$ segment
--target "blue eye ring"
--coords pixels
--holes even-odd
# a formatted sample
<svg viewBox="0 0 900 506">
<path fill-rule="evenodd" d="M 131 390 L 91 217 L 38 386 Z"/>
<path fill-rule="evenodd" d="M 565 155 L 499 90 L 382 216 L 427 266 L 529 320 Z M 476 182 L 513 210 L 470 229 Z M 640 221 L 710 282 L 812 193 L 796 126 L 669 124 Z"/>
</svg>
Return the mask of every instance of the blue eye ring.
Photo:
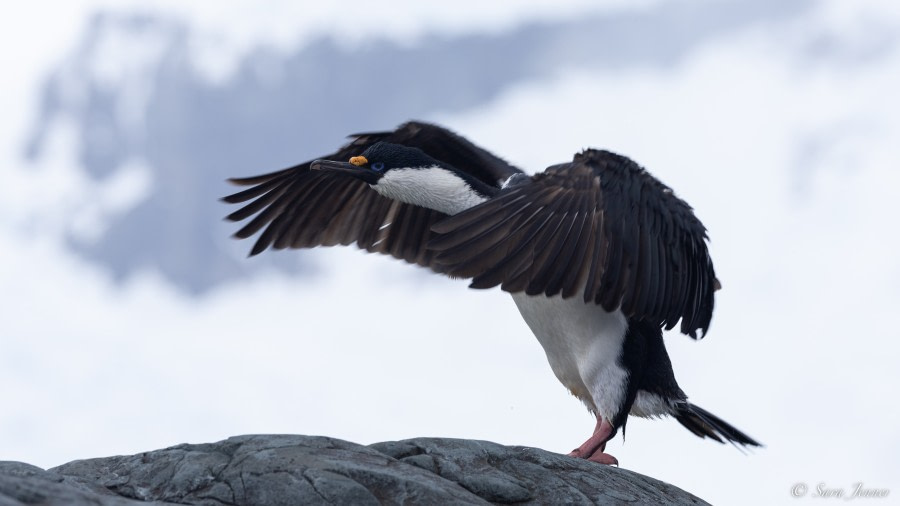
<svg viewBox="0 0 900 506">
<path fill-rule="evenodd" d="M 382 172 L 384 169 L 384 163 L 382 162 L 375 162 L 370 165 L 371 169 L 377 172 Z"/>
</svg>

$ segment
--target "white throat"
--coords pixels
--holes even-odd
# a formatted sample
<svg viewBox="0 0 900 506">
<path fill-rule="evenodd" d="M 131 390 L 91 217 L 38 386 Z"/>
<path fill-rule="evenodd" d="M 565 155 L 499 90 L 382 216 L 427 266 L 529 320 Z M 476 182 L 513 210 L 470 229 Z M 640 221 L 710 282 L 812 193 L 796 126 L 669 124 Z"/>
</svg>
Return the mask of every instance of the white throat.
<svg viewBox="0 0 900 506">
<path fill-rule="evenodd" d="M 482 203 L 487 199 L 479 194 L 464 180 L 452 172 L 438 166 L 423 168 L 398 168 L 387 171 L 377 184 L 370 186 L 376 191 L 383 196 L 406 203 L 436 210 L 449 215 L 453 215 Z"/>
</svg>

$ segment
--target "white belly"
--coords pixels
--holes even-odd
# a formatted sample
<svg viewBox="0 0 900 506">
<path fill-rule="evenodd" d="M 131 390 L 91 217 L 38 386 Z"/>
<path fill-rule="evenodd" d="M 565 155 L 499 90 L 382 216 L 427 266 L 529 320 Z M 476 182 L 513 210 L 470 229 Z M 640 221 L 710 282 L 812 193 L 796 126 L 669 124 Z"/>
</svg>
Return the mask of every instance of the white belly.
<svg viewBox="0 0 900 506">
<path fill-rule="evenodd" d="M 559 380 L 593 412 L 608 418 L 617 412 L 625 394 L 624 390 L 627 373 L 619 364 L 618 360 L 627 328 L 627 320 L 620 311 L 606 312 L 599 305 L 585 304 L 579 296 L 564 300 L 560 297 L 530 296 L 520 293 L 511 295 L 520 312 L 544 349 L 552 369 Z"/>
</svg>

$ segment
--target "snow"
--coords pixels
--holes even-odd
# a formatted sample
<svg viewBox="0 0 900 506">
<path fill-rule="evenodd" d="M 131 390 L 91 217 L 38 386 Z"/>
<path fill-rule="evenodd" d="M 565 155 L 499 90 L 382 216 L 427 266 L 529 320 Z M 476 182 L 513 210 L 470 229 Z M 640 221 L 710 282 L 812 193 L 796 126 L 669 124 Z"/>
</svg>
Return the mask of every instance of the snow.
<svg viewBox="0 0 900 506">
<path fill-rule="evenodd" d="M 717 272 L 723 283 L 710 333 L 699 344 L 673 333 L 666 338 L 679 381 L 691 399 L 767 445 L 749 456 L 693 436 L 672 420 L 630 420 L 624 444 L 619 438 L 607 449 L 628 468 L 674 484 L 715 504 L 786 503 L 795 482 L 852 489 L 854 483 L 897 491 L 900 410 L 892 409 L 900 348 L 894 316 L 900 297 L 900 240 L 897 235 L 900 133 L 900 53 L 893 35 L 900 26 L 900 12 L 891 2 L 823 2 L 802 20 L 738 31 L 692 54 L 674 68 L 629 68 L 613 73 L 567 71 L 548 81 L 522 83 L 486 107 L 446 114 L 436 119 L 517 164 L 536 172 L 587 146 L 606 148 L 634 157 L 690 203 L 709 229 Z M 99 184 L 83 174 L 61 124 L 51 154 L 29 165 L 22 161 L 23 142 L 44 73 L 82 27 L 86 9 L 108 4 L 85 1 L 46 21 L 54 37 L 43 38 L 19 26 L 40 19 L 38 9 L 4 24 L 0 63 L 16 78 L 0 97 L 6 113 L 0 121 L 0 287 L 0 457 L 48 467 L 78 458 L 136 452 L 184 442 L 205 442 L 251 432 L 323 434 L 364 443 L 428 435 L 474 438 L 567 451 L 586 438 L 594 422 L 554 378 L 539 347 L 505 293 L 468 291 L 463 282 L 423 276 L 401 262 L 344 248 L 317 251 L 313 260 L 325 270 L 313 278 L 287 278 L 274 273 L 225 286 L 200 299 L 182 294 L 151 270 L 118 285 L 97 267 L 72 255 L 63 233 L 97 234 L 109 213 L 123 212 L 153 184 L 140 160 Z M 347 8 L 363 19 L 394 23 L 387 32 L 409 36 L 443 30 L 498 30 L 549 13 L 551 3 L 535 0 L 520 10 L 502 2 L 482 21 L 409 3 L 397 17 L 356 2 L 280 15 L 245 4 L 221 9 L 164 2 L 160 8 L 232 36 L 234 47 L 295 42 L 300 34 L 347 25 Z M 279 18 L 303 18 L 301 26 L 277 25 L 266 34 L 231 21 L 246 17 L 257 28 Z M 369 22 L 357 22 L 358 34 L 374 33 Z M 588 9 L 586 2 L 573 2 L 565 13 Z"/>
</svg>

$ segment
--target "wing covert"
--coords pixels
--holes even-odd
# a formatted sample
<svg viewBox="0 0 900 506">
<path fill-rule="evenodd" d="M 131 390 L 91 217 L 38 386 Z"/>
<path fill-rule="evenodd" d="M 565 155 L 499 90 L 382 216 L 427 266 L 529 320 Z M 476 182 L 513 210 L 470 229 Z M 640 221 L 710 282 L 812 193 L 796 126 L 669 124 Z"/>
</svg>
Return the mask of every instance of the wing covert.
<svg viewBox="0 0 900 506">
<path fill-rule="evenodd" d="M 433 255 L 425 246 L 432 237 L 431 226 L 447 216 L 440 212 L 388 199 L 373 191 L 365 182 L 326 171 L 311 171 L 309 161 L 286 169 L 253 177 L 229 179 L 232 183 L 250 188 L 222 198 L 224 202 L 245 205 L 226 217 L 232 221 L 249 220 L 234 236 L 243 239 L 262 231 L 249 254 L 255 255 L 270 247 L 277 249 L 356 244 L 367 251 L 386 254 L 442 272 L 432 261 Z M 407 122 L 393 131 L 355 134 L 347 144 L 323 159 L 345 161 L 380 141 L 416 147 L 433 157 L 466 171 L 486 184 L 497 187 L 510 175 L 522 172 L 501 159 L 452 132 L 438 126 L 417 122 Z"/>
<path fill-rule="evenodd" d="M 707 249 L 705 228 L 685 202 L 630 159 L 606 151 L 588 150 L 575 156 L 574 162 L 552 166 L 523 184 L 506 189 L 489 201 L 436 223 L 432 228 L 437 235 L 427 246 L 435 252 L 434 262 L 450 275 L 471 278 L 474 289 L 499 286 L 507 292 L 569 297 L 580 293 L 586 303 L 597 303 L 610 312 L 620 307 L 626 316 L 646 320 L 671 329 L 681 320 L 681 331 L 696 338 L 698 329 L 705 333 L 711 318 L 717 281 Z"/>
</svg>

